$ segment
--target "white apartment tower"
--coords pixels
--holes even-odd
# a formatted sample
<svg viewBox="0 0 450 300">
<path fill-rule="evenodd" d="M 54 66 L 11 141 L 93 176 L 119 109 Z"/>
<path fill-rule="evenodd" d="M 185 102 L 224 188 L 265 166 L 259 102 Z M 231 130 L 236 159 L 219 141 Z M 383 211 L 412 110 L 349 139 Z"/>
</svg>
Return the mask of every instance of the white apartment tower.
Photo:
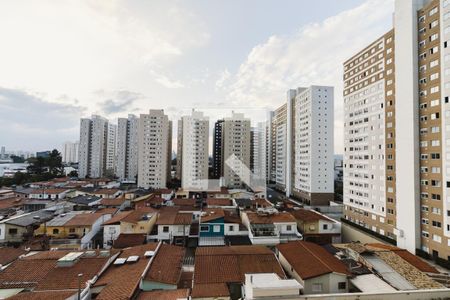
<svg viewBox="0 0 450 300">
<path fill-rule="evenodd" d="M 136 178 L 138 173 L 138 136 L 139 118 L 136 116 L 131 114 L 126 118 L 118 118 L 117 133 L 116 164 L 116 175 L 121 181 L 132 182 L 136 182 Z"/>
<path fill-rule="evenodd" d="M 181 155 L 177 155 L 181 159 L 182 189 L 208 189 L 208 172 L 209 140 L 209 118 L 205 116 L 202 112 L 196 111 L 192 111 L 191 116 L 182 116 L 182 130 L 181 151 Z"/>
<path fill-rule="evenodd" d="M 270 131 L 271 141 L 268 146 L 271 147 L 269 161 L 270 173 L 278 188 L 284 190 L 287 196 L 293 196 L 310 205 L 327 205 L 334 197 L 334 137 L 333 87 L 327 86 L 312 86 L 308 88 L 299 88 L 287 91 L 287 101 L 272 114 Z"/>
<path fill-rule="evenodd" d="M 107 170 L 114 167 L 115 143 L 115 133 L 114 126 L 110 126 L 108 120 L 98 115 L 94 115 L 90 118 L 85 118 L 81 119 L 80 124 L 79 162 L 79 168 L 78 172 L 80 178 L 84 178 L 88 176 L 92 178 L 98 178 L 104 176 L 107 172 Z"/>
<path fill-rule="evenodd" d="M 139 119 L 138 140 L 138 155 L 139 159 L 138 174 L 138 186 L 145 188 L 166 188 L 167 184 L 170 179 L 170 173 L 171 151 L 172 147 L 171 140 L 171 123 L 168 118 L 168 116 L 164 114 L 164 110 L 150 110 L 148 114 L 141 114 Z"/>
<path fill-rule="evenodd" d="M 75 142 L 67 142 L 63 144 L 62 151 L 62 162 L 65 163 L 78 163 L 79 147 L 79 142 L 77 141 Z"/>
<path fill-rule="evenodd" d="M 250 172 L 251 140 L 251 124 L 250 119 L 245 118 L 244 114 L 237 113 L 233 113 L 231 117 L 224 118 L 222 126 L 222 164 L 224 183 L 228 188 L 240 188 L 250 184 L 251 170 Z"/>
<path fill-rule="evenodd" d="M 266 175 L 266 122 L 259 122 L 256 127 L 251 127 L 251 145 L 250 166 L 254 179 L 261 183 L 258 185 L 263 185 L 265 181 Z"/>
</svg>

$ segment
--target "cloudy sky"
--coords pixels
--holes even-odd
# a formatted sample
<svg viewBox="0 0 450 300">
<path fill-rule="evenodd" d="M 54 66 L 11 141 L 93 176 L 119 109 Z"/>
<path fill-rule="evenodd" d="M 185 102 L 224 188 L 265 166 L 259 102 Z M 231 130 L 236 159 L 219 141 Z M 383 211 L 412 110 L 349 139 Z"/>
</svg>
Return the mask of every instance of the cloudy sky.
<svg viewBox="0 0 450 300">
<path fill-rule="evenodd" d="M 393 0 L 245 0 L 162 0 L 44 1 L 0 1 L 0 144 L 11 150 L 41 150 L 59 147 L 65 141 L 79 139 L 79 118 L 96 113 L 112 119 L 163 107 L 173 120 L 192 108 L 205 109 L 225 108 L 274 109 L 284 102 L 287 89 L 314 84 L 335 86 L 335 153 L 343 153 L 342 82 L 342 62 L 370 42 L 392 27 Z"/>
</svg>

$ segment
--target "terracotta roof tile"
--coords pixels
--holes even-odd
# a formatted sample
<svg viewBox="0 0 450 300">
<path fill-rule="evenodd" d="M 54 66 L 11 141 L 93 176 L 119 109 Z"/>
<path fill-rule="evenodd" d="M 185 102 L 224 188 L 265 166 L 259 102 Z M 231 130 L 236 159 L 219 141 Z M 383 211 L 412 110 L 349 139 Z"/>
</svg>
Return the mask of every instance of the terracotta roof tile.
<svg viewBox="0 0 450 300">
<path fill-rule="evenodd" d="M 406 250 L 402 249 L 398 250 L 394 250 L 394 254 L 395 253 L 403 259 L 418 269 L 423 272 L 430 273 L 440 273 L 437 269 L 432 266 L 415 255 L 412 254 Z"/>
<path fill-rule="evenodd" d="M 10 197 L 12 198 L 8 198 L 0 199 L 0 210 L 8 209 L 22 206 L 24 203 L 24 202 L 23 198 L 17 197 Z"/>
<path fill-rule="evenodd" d="M 300 209 L 296 210 L 293 210 L 289 212 L 298 220 L 306 222 L 312 222 L 320 220 L 325 220 L 330 221 L 329 219 L 322 215 L 312 210 L 304 209 Z"/>
<path fill-rule="evenodd" d="M 114 242 L 113 245 L 114 248 L 119 249 L 124 248 L 141 245 L 145 243 L 146 239 L 146 235 L 145 234 L 137 233 L 121 233 Z"/>
<path fill-rule="evenodd" d="M 83 214 L 78 214 L 76 215 L 65 224 L 65 226 L 92 226 L 98 219 L 102 217 L 103 213 L 81 213 Z"/>
<path fill-rule="evenodd" d="M 287 222 L 296 222 L 296 220 L 290 213 L 286 212 L 274 213 L 276 214 L 261 215 L 255 212 L 247 212 L 247 215 L 251 224 L 269 224 Z"/>
<path fill-rule="evenodd" d="M 176 285 L 179 281 L 182 269 L 182 264 L 185 253 L 185 248 L 166 244 L 162 244 L 154 258 L 152 262 L 149 270 L 145 276 L 144 280 Z"/>
<path fill-rule="evenodd" d="M 109 257 L 83 257 L 73 264 L 75 265 L 68 267 L 63 267 L 57 266 L 52 268 L 37 285 L 36 290 L 53 290 L 74 289 L 78 289 L 78 274 L 83 274 L 81 278 L 82 286 L 83 288 L 86 282 L 98 274 L 108 261 Z"/>
<path fill-rule="evenodd" d="M 296 241 L 277 245 L 276 247 L 303 280 L 334 272 L 343 274 L 350 275 L 345 265 L 335 257 L 328 252 L 322 247 L 314 243 L 303 241 Z"/>
<path fill-rule="evenodd" d="M 207 208 L 209 209 L 204 209 L 200 218 L 200 220 L 202 223 L 207 222 L 221 218 L 224 218 L 225 216 L 224 210 L 220 208 Z"/>
<path fill-rule="evenodd" d="M 120 258 L 127 258 L 130 256 L 136 255 L 140 257 L 138 261 L 134 263 L 126 263 L 122 265 L 111 265 L 99 278 L 94 285 L 96 287 L 103 287 L 96 299 L 103 300 L 116 300 L 131 299 L 139 284 L 140 278 L 150 260 L 144 256 L 146 251 L 155 251 L 157 247 L 158 243 L 151 243 L 143 245 L 127 248 L 123 250 L 119 257 Z"/>
<path fill-rule="evenodd" d="M 0 272 L 0 289 L 16 288 L 35 287 L 45 276 L 49 272 L 54 268 L 56 264 L 56 260 L 49 259 L 37 260 L 32 260 L 20 259 L 15 261 L 9 266 L 4 271 Z"/>
<path fill-rule="evenodd" d="M 22 249 L 18 248 L 6 247 L 1 247 L 0 250 L 0 265 L 3 266 L 8 264 L 17 259 L 21 255 L 26 253 L 26 251 Z"/>
<path fill-rule="evenodd" d="M 232 201 L 231 199 L 217 198 L 207 198 L 206 201 L 207 206 L 230 206 L 232 205 Z"/>
<path fill-rule="evenodd" d="M 174 300 L 188 298 L 189 296 L 189 289 L 178 289 L 174 290 L 163 290 L 157 291 L 141 292 L 137 298 L 137 300 Z"/>
<path fill-rule="evenodd" d="M 32 292 L 23 292 L 9 298 L 7 299 L 12 300 L 49 300 L 47 299 L 56 300 L 65 300 L 73 295 L 77 292 L 73 291 L 34 291 Z"/>
<path fill-rule="evenodd" d="M 120 197 L 110 199 L 108 198 L 103 198 L 100 200 L 100 204 L 106 206 L 121 206 L 126 200 L 124 196 L 120 196 Z"/>
<path fill-rule="evenodd" d="M 195 284 L 192 291 L 192 297 L 197 298 L 221 297 L 227 297 L 230 295 L 228 287 L 226 283 L 209 283 L 205 284 Z"/>
<path fill-rule="evenodd" d="M 193 296 L 198 297 L 216 297 L 228 295 L 227 283 L 244 282 L 246 273 L 277 273 L 282 278 L 286 277 L 280 265 L 273 252 L 269 249 L 263 246 L 230 246 L 228 247 L 205 247 L 197 248 L 195 258 L 194 279 Z"/>
</svg>

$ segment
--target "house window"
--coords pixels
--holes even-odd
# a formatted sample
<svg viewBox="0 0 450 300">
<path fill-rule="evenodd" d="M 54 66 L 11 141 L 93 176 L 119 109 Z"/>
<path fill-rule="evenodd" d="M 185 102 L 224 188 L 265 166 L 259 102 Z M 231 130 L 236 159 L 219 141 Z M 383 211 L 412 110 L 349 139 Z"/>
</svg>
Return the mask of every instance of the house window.
<svg viewBox="0 0 450 300">
<path fill-rule="evenodd" d="M 229 227 L 229 231 L 234 231 L 234 226 L 230 225 Z"/>
<path fill-rule="evenodd" d="M 341 290 L 345 290 L 346 288 L 346 282 L 339 282 L 338 285 L 338 289 Z"/>
<path fill-rule="evenodd" d="M 75 233 L 75 228 L 70 228 L 69 231 L 71 233 Z"/>
<path fill-rule="evenodd" d="M 213 232 L 217 233 L 220 232 L 220 225 L 214 225 L 213 228 Z"/>
<path fill-rule="evenodd" d="M 169 232 L 169 226 L 163 226 L 163 232 Z"/>
<path fill-rule="evenodd" d="M 312 286 L 312 291 L 315 292 L 322 292 L 323 286 L 322 288 L 322 283 L 313 283 Z"/>
<path fill-rule="evenodd" d="M 17 228 L 10 228 L 9 230 L 9 234 L 12 235 L 16 235 L 17 233 Z"/>
<path fill-rule="evenodd" d="M 53 228 L 53 234 L 59 234 L 59 229 L 55 228 L 54 230 Z"/>
<path fill-rule="evenodd" d="M 200 231 L 203 232 L 209 232 L 209 226 L 203 225 L 201 226 L 200 227 Z"/>
<path fill-rule="evenodd" d="M 292 225 L 287 225 L 286 228 L 287 231 L 291 231 L 292 229 Z"/>
<path fill-rule="evenodd" d="M 323 230 L 327 230 L 328 228 L 328 224 L 323 224 Z"/>
</svg>

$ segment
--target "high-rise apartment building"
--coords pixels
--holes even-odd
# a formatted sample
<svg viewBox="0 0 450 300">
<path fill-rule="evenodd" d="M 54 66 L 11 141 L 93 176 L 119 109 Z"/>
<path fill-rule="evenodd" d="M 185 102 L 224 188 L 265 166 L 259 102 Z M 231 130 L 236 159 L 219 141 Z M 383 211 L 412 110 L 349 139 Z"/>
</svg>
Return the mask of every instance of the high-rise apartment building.
<svg viewBox="0 0 450 300">
<path fill-rule="evenodd" d="M 172 143 L 171 139 L 173 134 L 171 134 L 172 128 L 168 116 L 164 114 L 164 110 L 150 110 L 148 114 L 141 114 L 139 119 L 138 140 L 138 155 L 139 159 L 138 170 L 138 186 L 146 188 L 166 188 L 170 177 L 170 170 Z"/>
<path fill-rule="evenodd" d="M 266 122 L 259 122 L 256 126 L 251 128 L 250 151 L 250 169 L 255 180 L 256 179 L 261 185 L 266 177 L 266 154 L 267 156 L 266 147 Z"/>
<path fill-rule="evenodd" d="M 213 143 L 213 169 L 212 173 L 214 179 L 220 179 L 223 175 L 223 166 L 222 162 L 223 158 L 223 148 L 222 146 L 223 142 L 222 138 L 223 124 L 223 119 L 216 121 L 214 128 Z"/>
<path fill-rule="evenodd" d="M 121 181 L 132 182 L 136 182 L 136 178 L 138 173 L 138 136 L 139 118 L 136 116 L 131 114 L 126 118 L 119 118 L 117 128 L 117 137 L 116 160 L 116 175 Z"/>
<path fill-rule="evenodd" d="M 85 118 L 81 119 L 80 124 L 79 162 L 79 168 L 78 172 L 80 179 L 88 176 L 92 178 L 98 178 L 104 176 L 107 172 L 108 169 L 114 168 L 115 142 L 115 133 L 114 126 L 110 126 L 108 120 L 98 115 L 94 115 L 90 118 Z"/>
<path fill-rule="evenodd" d="M 180 147 L 181 151 L 181 155 L 177 154 L 181 161 L 182 187 L 184 189 L 208 189 L 208 176 L 209 132 L 209 118 L 205 116 L 202 112 L 196 111 L 192 111 L 191 116 L 182 116 L 182 138 Z"/>
<path fill-rule="evenodd" d="M 2 146 L 0 152 L 0 159 L 6 159 L 6 153 L 5 146 Z"/>
<path fill-rule="evenodd" d="M 233 113 L 231 117 L 224 118 L 222 125 L 222 143 L 221 147 L 222 151 L 221 163 L 223 172 L 224 185 L 231 188 L 237 188 L 244 187 L 245 184 L 250 184 L 250 178 L 251 134 L 251 119 L 245 118 L 244 114 L 238 113 Z"/>
<path fill-rule="evenodd" d="M 182 175 L 182 155 L 183 135 L 183 123 L 182 119 L 179 119 L 177 125 L 178 123 L 177 130 L 177 149 L 176 168 L 176 178 L 181 181 Z"/>
<path fill-rule="evenodd" d="M 308 204 L 315 205 L 326 205 L 334 199 L 334 172 L 333 168 L 334 138 L 333 87 L 327 86 L 312 86 L 308 88 L 300 88 L 287 91 L 287 101 L 272 114 L 270 122 L 271 126 L 270 131 L 271 140 L 268 146 L 271 147 L 269 160 L 269 164 L 271 180 L 275 182 L 278 188 L 284 190 L 287 196 L 293 196 Z"/>
<path fill-rule="evenodd" d="M 67 142 L 63 144 L 61 156 L 62 156 L 62 162 L 65 163 L 78 163 L 79 146 L 79 142 L 77 141 L 75 142 Z"/>
<path fill-rule="evenodd" d="M 450 161 L 447 157 L 450 152 L 450 141 L 447 137 L 450 119 L 450 51 L 448 45 L 450 41 L 450 1 L 442 0 L 418 1 L 395 0 L 394 28 L 356 54 L 344 63 L 345 150 L 344 161 L 344 216 L 351 223 L 370 229 L 374 234 L 384 236 L 413 253 L 419 249 L 433 256 L 448 259 L 450 255 L 450 198 L 448 194 L 450 186 Z"/>
</svg>

